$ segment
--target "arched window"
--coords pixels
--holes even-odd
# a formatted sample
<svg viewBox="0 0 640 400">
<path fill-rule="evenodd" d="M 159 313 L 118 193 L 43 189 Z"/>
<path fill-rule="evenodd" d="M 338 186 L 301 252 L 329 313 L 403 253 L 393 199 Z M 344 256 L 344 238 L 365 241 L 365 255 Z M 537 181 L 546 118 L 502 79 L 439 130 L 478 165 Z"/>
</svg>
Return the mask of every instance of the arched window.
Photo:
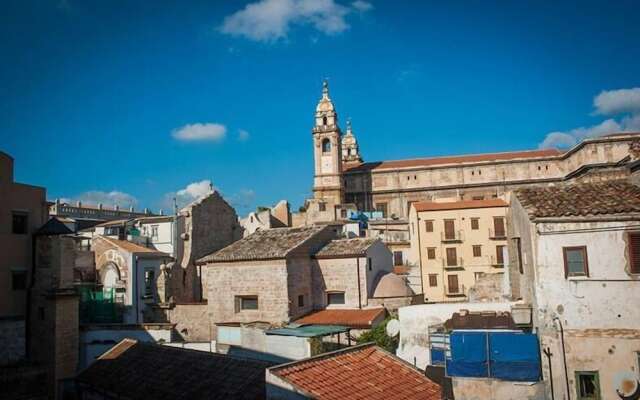
<svg viewBox="0 0 640 400">
<path fill-rule="evenodd" d="M 323 116 L 323 125 L 327 125 L 327 117 L 325 116 Z"/>
<path fill-rule="evenodd" d="M 325 138 L 322 142 L 322 152 L 325 153 L 330 152 L 331 150 L 331 144 L 329 139 L 327 138 Z"/>
</svg>

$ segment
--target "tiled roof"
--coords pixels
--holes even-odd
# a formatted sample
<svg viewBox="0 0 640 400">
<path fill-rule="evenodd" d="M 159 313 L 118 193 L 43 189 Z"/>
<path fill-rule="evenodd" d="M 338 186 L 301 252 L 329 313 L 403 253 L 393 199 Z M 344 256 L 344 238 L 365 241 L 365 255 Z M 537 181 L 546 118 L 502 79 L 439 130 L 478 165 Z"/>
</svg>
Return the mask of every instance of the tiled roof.
<svg viewBox="0 0 640 400">
<path fill-rule="evenodd" d="M 119 226 L 123 226 L 129 221 L 133 219 L 129 218 L 127 219 L 120 219 L 108 221 L 95 225 L 97 227 L 102 227 Z"/>
<path fill-rule="evenodd" d="M 366 344 L 348 348 L 299 361 L 270 368 L 269 372 L 292 385 L 297 389 L 305 392 L 308 397 L 323 400 L 364 399 L 375 400 L 441 400 L 441 387 L 426 377 L 423 373 L 403 361 L 372 344 Z"/>
<path fill-rule="evenodd" d="M 507 207 L 508 205 L 503 199 L 487 199 L 485 200 L 470 200 L 450 202 L 419 202 L 413 203 L 413 207 L 419 212 L 428 211 L 452 210 L 459 209 L 471 209 L 480 208 L 503 207 Z"/>
<path fill-rule="evenodd" d="M 100 238 L 106 241 L 131 253 L 151 253 L 156 254 L 160 256 L 165 256 L 169 257 L 170 255 L 166 253 L 161 252 L 157 250 L 145 247 L 128 241 L 115 239 L 109 237 L 98 235 L 96 235 L 96 238 Z"/>
<path fill-rule="evenodd" d="M 399 160 L 372 162 L 357 164 L 350 163 L 345 165 L 345 172 L 358 171 L 405 168 L 418 167 L 423 167 L 453 164 L 499 161 L 506 161 L 519 159 L 542 158 L 557 156 L 563 153 L 556 149 L 546 149 L 544 150 L 537 150 L 510 152 L 480 154 L 426 158 L 417 159 Z"/>
<path fill-rule="evenodd" d="M 444 326 L 448 331 L 458 329 L 516 329 L 515 323 L 510 313 L 509 312 L 497 313 L 495 311 L 485 312 L 470 312 L 456 312 L 452 314 L 451 318 L 445 321 Z"/>
<path fill-rule="evenodd" d="M 374 323 L 381 320 L 385 317 L 386 312 L 384 308 L 372 308 L 370 309 L 327 309 L 315 312 L 299 319 L 294 322 L 298 324 L 337 325 L 347 326 L 353 328 L 361 328 L 365 329 L 372 328 Z"/>
<path fill-rule="evenodd" d="M 321 231 L 325 227 L 315 226 L 308 227 L 286 228 L 275 228 L 258 231 L 216 252 L 199 259 L 197 263 L 234 261 L 257 260 L 262 260 L 284 258 L 291 251 Z"/>
<path fill-rule="evenodd" d="M 265 399 L 265 369 L 273 364 L 260 361 L 235 358 L 226 355 L 176 348 L 124 339 L 78 375 L 76 379 L 81 385 L 111 394 L 115 397 L 134 400 L 161 399 Z"/>
<path fill-rule="evenodd" d="M 364 255 L 367 249 L 379 239 L 373 238 L 352 238 L 350 239 L 336 239 L 329 242 L 315 254 L 316 257 L 321 258 L 341 257 L 348 256 L 359 256 Z"/>
<path fill-rule="evenodd" d="M 575 184 L 551 187 L 522 189 L 516 190 L 514 193 L 531 218 L 556 217 L 581 217 L 636 213 L 640 213 L 640 188 L 625 181 L 617 181 Z"/>
</svg>

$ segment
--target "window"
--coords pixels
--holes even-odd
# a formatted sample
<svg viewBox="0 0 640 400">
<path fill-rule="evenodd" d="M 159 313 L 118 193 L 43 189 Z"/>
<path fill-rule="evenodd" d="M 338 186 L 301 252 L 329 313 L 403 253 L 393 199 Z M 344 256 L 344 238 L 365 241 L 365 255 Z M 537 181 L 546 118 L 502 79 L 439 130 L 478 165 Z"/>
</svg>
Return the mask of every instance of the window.
<svg viewBox="0 0 640 400">
<path fill-rule="evenodd" d="M 345 209 L 341 209 L 340 212 L 341 218 L 346 219 L 347 217 L 347 210 Z"/>
<path fill-rule="evenodd" d="M 304 307 L 304 295 L 299 295 L 298 298 L 298 307 Z"/>
<path fill-rule="evenodd" d="M 323 125 L 327 125 L 327 117 L 325 116 L 323 116 L 323 120 L 321 121 L 323 121 Z"/>
<path fill-rule="evenodd" d="M 576 371 L 576 382 L 577 388 L 578 400 L 597 400 L 601 399 L 600 395 L 599 376 L 597 371 Z"/>
<path fill-rule="evenodd" d="M 322 151 L 323 153 L 327 153 L 331 151 L 331 143 L 329 139 L 328 138 L 324 138 L 322 142 Z"/>
<path fill-rule="evenodd" d="M 505 231 L 504 218 L 502 217 L 494 217 L 494 237 L 498 237 L 498 238 L 506 236 Z"/>
<path fill-rule="evenodd" d="M 157 239 L 158 237 L 158 225 L 152 225 L 151 228 L 151 236 L 153 239 Z"/>
<path fill-rule="evenodd" d="M 145 289 L 144 296 L 147 297 L 152 297 L 153 295 L 154 280 L 155 276 L 155 271 L 152 269 L 145 269 L 144 272 L 144 277 Z"/>
<path fill-rule="evenodd" d="M 377 211 L 381 212 L 383 217 L 386 217 L 387 215 L 387 203 L 376 203 L 375 207 L 376 211 Z"/>
<path fill-rule="evenodd" d="M 367 266 L 369 271 L 373 270 L 372 269 L 372 262 L 371 258 L 368 257 L 367 260 Z"/>
<path fill-rule="evenodd" d="M 479 228 L 479 218 L 471 218 L 471 229 L 474 230 L 478 230 Z"/>
<path fill-rule="evenodd" d="M 21 290 L 25 290 L 26 288 L 26 284 L 27 272 L 23 270 L 19 270 L 17 271 L 13 271 L 11 272 L 12 276 L 12 290 L 16 291 Z"/>
<path fill-rule="evenodd" d="M 474 282 L 476 282 L 481 278 L 484 273 L 482 272 L 474 272 Z"/>
<path fill-rule="evenodd" d="M 449 266 L 457 266 L 457 253 L 456 248 L 447 248 L 446 251 L 446 265 Z"/>
<path fill-rule="evenodd" d="M 14 211 L 12 214 L 12 233 L 17 234 L 28 234 L 28 214 L 25 212 L 18 212 Z"/>
<path fill-rule="evenodd" d="M 481 257 L 482 253 L 481 250 L 481 245 L 473 245 L 473 256 L 476 257 Z"/>
<path fill-rule="evenodd" d="M 326 203 L 322 202 L 320 202 L 319 205 L 319 211 L 322 212 L 326 211 Z"/>
<path fill-rule="evenodd" d="M 327 295 L 327 303 L 330 305 L 336 305 L 345 304 L 345 293 L 343 292 L 328 292 Z"/>
<path fill-rule="evenodd" d="M 503 265 L 504 263 L 504 245 L 497 245 L 496 248 L 496 264 L 499 265 Z"/>
<path fill-rule="evenodd" d="M 640 232 L 635 232 L 633 233 L 629 233 L 628 238 L 628 247 L 630 266 L 630 272 L 634 274 L 640 274 Z"/>
<path fill-rule="evenodd" d="M 258 296 L 236 296 L 235 298 L 236 312 L 247 310 L 258 310 Z"/>
<path fill-rule="evenodd" d="M 425 222 L 425 226 L 426 232 L 433 232 L 433 222 L 432 220 L 428 220 L 426 221 Z"/>
<path fill-rule="evenodd" d="M 580 276 L 589 276 L 588 269 L 587 253 L 586 246 L 582 246 L 578 247 L 563 247 L 563 253 L 565 273 L 565 277 Z"/>
<path fill-rule="evenodd" d="M 437 274 L 429 274 L 429 286 L 432 287 L 437 287 Z"/>
<path fill-rule="evenodd" d="M 435 259 L 436 257 L 435 248 L 431 247 L 429 248 L 427 248 L 427 258 L 430 259 Z"/>
<path fill-rule="evenodd" d="M 472 200 L 484 200 L 485 197 L 483 196 L 472 196 Z"/>
<path fill-rule="evenodd" d="M 450 240 L 454 240 L 455 238 L 455 220 L 444 220 L 445 234 L 445 239 Z"/>
<path fill-rule="evenodd" d="M 447 276 L 448 286 L 448 293 L 450 293 L 454 294 L 459 293 L 458 276 L 456 275 L 449 275 Z"/>
<path fill-rule="evenodd" d="M 399 266 L 403 265 L 403 253 L 400 251 L 395 251 L 393 252 L 394 260 L 394 264 L 395 266 Z"/>
</svg>

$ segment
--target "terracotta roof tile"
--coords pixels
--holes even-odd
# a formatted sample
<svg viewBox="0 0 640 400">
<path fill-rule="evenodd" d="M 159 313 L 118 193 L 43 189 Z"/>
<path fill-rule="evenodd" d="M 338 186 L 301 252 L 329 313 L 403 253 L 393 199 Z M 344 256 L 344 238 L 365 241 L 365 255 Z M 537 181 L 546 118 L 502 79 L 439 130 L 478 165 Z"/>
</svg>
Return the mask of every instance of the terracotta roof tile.
<svg viewBox="0 0 640 400">
<path fill-rule="evenodd" d="M 356 399 L 383 400 L 418 400 L 440 400 L 441 396 L 440 386 L 426 377 L 419 371 L 403 361 L 372 344 L 353 347 L 269 369 L 270 373 L 321 400 Z"/>
<path fill-rule="evenodd" d="M 305 226 L 307 227 L 287 228 L 275 228 L 258 231 L 218 251 L 199 259 L 197 263 L 235 261 L 260 260 L 284 258 L 291 251 L 322 231 L 326 227 L 320 226 Z"/>
<path fill-rule="evenodd" d="M 315 254 L 316 257 L 325 258 L 329 258 L 335 256 L 339 257 L 350 256 L 359 256 L 364 255 L 367 249 L 379 239 L 373 238 L 352 238 L 350 239 L 336 239 L 329 242 Z"/>
<path fill-rule="evenodd" d="M 337 325 L 346 326 L 354 328 L 371 328 L 377 322 L 383 319 L 386 314 L 385 308 L 372 308 L 370 309 L 327 309 L 315 312 L 295 321 L 295 323 L 300 324 L 333 325 Z"/>
<path fill-rule="evenodd" d="M 626 181 L 615 181 L 592 183 L 584 183 L 551 187 L 522 189 L 516 190 L 514 194 L 532 218 L 552 217 L 581 217 L 636 213 L 640 213 L 640 187 L 633 185 Z"/>
<path fill-rule="evenodd" d="M 490 208 L 491 207 L 507 207 L 508 205 L 503 199 L 488 199 L 486 200 L 471 200 L 451 202 L 417 202 L 412 204 L 415 209 L 419 212 L 426 211 L 451 210 L 458 209 Z"/>
<path fill-rule="evenodd" d="M 546 149 L 544 150 L 537 150 L 510 152 L 480 154 L 438 157 L 428 158 L 386 161 L 362 163 L 358 164 L 350 163 L 344 164 L 345 172 L 387 169 L 435 166 L 441 165 L 482 162 L 495 161 L 505 161 L 518 159 L 541 158 L 551 157 L 560 155 L 563 153 L 556 149 Z"/>
<path fill-rule="evenodd" d="M 130 339 L 125 339 L 111 349 L 78 375 L 76 379 L 81 387 L 85 386 L 117 396 L 133 400 L 141 399 L 210 399 L 214 398 L 235 399 L 265 399 L 265 369 L 273 364 L 255 360 L 242 359 L 220 354 L 189 350 L 140 342 Z"/>
</svg>

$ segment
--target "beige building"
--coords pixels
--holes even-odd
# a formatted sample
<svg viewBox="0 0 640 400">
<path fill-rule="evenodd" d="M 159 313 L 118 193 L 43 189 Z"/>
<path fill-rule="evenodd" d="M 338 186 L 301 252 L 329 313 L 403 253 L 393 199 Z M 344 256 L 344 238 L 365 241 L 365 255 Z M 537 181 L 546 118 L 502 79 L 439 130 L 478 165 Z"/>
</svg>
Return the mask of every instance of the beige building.
<svg viewBox="0 0 640 400">
<path fill-rule="evenodd" d="M 410 262 L 421 271 L 423 292 L 426 302 L 466 301 L 469 289 L 481 278 L 488 274 L 502 274 L 505 262 L 504 251 L 506 244 L 506 217 L 508 205 L 503 199 L 489 199 L 446 202 L 418 202 L 412 204 L 409 219 L 411 238 Z"/>
<path fill-rule="evenodd" d="M 2 256 L 0 260 L 0 317 L 19 316 L 25 316 L 26 298 L 26 291 L 29 281 L 29 272 L 32 266 L 32 236 L 47 220 L 46 188 L 14 182 L 14 159 L 6 153 L 0 152 L 0 252 Z"/>
<path fill-rule="evenodd" d="M 383 277 L 392 273 L 392 254 L 380 240 L 366 238 L 338 239 L 341 227 L 327 225 L 292 228 L 276 228 L 257 232 L 219 251 L 199 260 L 204 266 L 209 284 L 208 306 L 211 319 L 214 324 L 245 323 L 260 321 L 275 325 L 285 324 L 319 310 L 349 311 L 381 306 L 386 302 L 398 303 L 397 297 L 409 297 L 409 303 L 413 294 L 405 285 L 398 290 L 397 283 L 384 279 L 384 286 L 378 292 L 377 287 L 383 281 Z"/>
</svg>

